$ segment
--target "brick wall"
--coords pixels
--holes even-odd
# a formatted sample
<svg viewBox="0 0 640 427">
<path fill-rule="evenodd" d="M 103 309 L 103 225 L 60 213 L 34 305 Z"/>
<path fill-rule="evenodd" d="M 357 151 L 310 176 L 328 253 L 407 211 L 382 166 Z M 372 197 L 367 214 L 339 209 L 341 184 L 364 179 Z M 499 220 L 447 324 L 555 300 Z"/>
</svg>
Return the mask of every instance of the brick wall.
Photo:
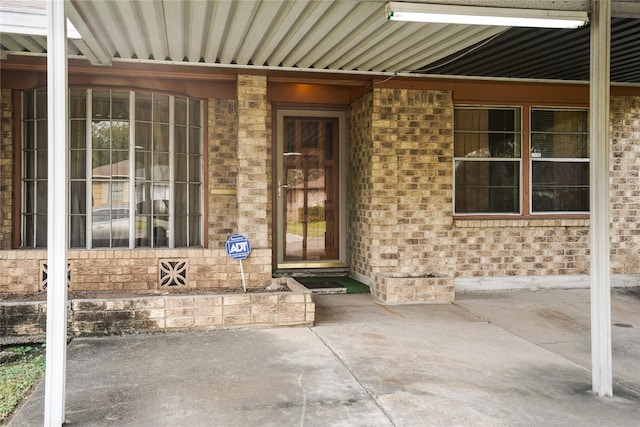
<svg viewBox="0 0 640 427">
<path fill-rule="evenodd" d="M 265 76 L 258 76 L 238 75 L 238 176 L 237 180 L 239 213 L 238 220 L 238 229 L 240 233 L 247 235 L 255 248 L 268 248 L 270 239 L 269 233 L 270 211 L 269 201 L 270 175 L 269 171 L 271 166 L 268 161 L 269 141 L 267 137 L 267 120 L 269 111 L 266 98 L 267 90 L 267 82 Z"/>
<path fill-rule="evenodd" d="M 10 249 L 12 244 L 11 238 L 12 238 L 13 214 L 12 212 L 13 204 L 13 113 L 12 90 L 3 88 L 0 92 L 0 127 L 1 131 L 0 138 L 0 249 Z"/>
<path fill-rule="evenodd" d="M 239 294 L 216 294 L 141 296 L 111 299 L 71 299 L 68 304 L 68 336 L 89 336 L 194 329 L 213 329 L 243 327 L 269 327 L 312 326 L 315 319 L 315 305 L 312 294 L 292 279 L 284 279 L 289 291 Z M 46 316 L 47 304 L 43 302 L 0 303 L 0 339 L 27 336 L 36 342 L 44 340 L 46 332 Z"/>
<path fill-rule="evenodd" d="M 224 244 L 228 237 L 237 231 L 238 206 L 237 199 L 238 151 L 238 109 L 237 100 L 212 99 L 208 103 L 208 189 L 209 193 L 208 208 L 208 247 L 213 248 L 224 248 Z"/>
<path fill-rule="evenodd" d="M 612 224 L 611 261 L 612 272 L 616 274 L 640 274 L 640 206 L 640 97 L 611 97 L 611 153 L 612 157 L 611 174 L 612 202 L 611 220 Z"/>
<path fill-rule="evenodd" d="M 373 146 L 372 133 L 373 94 L 369 92 L 351 105 L 349 123 L 348 178 L 347 176 L 349 213 L 348 226 L 348 245 L 349 263 L 351 271 L 361 276 L 371 278 L 373 277 L 373 268 L 369 252 L 374 237 L 370 229 L 372 194 L 372 187 L 371 183 L 372 175 Z"/>
</svg>

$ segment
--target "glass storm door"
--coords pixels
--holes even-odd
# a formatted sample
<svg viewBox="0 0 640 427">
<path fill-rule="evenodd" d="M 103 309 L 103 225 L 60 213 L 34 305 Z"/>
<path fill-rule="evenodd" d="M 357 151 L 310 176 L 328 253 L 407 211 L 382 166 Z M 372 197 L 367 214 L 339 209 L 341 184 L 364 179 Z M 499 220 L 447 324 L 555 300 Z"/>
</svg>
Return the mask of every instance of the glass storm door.
<svg viewBox="0 0 640 427">
<path fill-rule="evenodd" d="M 278 220 L 278 268 L 302 268 L 329 267 L 340 261 L 340 231 L 339 146 L 338 142 L 340 125 L 338 117 L 308 116 L 283 116 L 280 121 L 281 129 L 280 145 L 277 150 L 279 158 L 277 186 Z"/>
</svg>

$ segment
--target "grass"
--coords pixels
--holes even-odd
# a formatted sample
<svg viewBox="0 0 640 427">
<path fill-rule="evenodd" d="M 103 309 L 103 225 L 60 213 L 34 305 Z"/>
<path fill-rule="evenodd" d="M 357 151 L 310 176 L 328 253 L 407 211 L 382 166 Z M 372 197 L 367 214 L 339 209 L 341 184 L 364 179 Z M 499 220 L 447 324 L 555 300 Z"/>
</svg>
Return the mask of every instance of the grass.
<svg viewBox="0 0 640 427">
<path fill-rule="evenodd" d="M 12 362 L 4 363 L 0 365 L 0 424 L 4 425 L 13 411 L 22 400 L 29 395 L 33 387 L 40 379 L 44 375 L 45 369 L 45 362 L 44 347 L 19 346 L 19 347 L 6 348 L 5 351 L 18 354 L 18 359 Z"/>
<path fill-rule="evenodd" d="M 312 222 L 308 223 L 307 233 L 307 237 L 324 237 L 326 229 L 326 224 L 325 220 L 320 222 Z M 303 224 L 298 222 L 296 223 L 287 223 L 287 232 L 301 236 L 303 235 Z"/>
</svg>

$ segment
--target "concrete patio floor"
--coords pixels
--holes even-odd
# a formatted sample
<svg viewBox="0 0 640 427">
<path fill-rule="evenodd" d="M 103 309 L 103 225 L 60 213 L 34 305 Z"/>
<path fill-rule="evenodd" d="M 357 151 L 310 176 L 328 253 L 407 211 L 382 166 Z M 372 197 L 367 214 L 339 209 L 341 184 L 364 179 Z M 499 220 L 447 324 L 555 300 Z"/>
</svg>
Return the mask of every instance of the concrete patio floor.
<svg viewBox="0 0 640 427">
<path fill-rule="evenodd" d="M 238 330 L 74 339 L 68 350 L 66 409 L 67 425 L 80 426 L 518 426 L 637 426 L 640 422 L 640 289 L 619 287 L 612 292 L 614 398 L 597 398 L 591 391 L 589 313 L 589 290 L 583 289 L 467 294 L 459 295 L 454 304 L 393 306 L 378 304 L 368 294 L 316 295 L 316 326 L 310 328 Z M 41 383 L 11 421 L 10 426 L 35 426 L 43 423 L 44 387 Z"/>
</svg>

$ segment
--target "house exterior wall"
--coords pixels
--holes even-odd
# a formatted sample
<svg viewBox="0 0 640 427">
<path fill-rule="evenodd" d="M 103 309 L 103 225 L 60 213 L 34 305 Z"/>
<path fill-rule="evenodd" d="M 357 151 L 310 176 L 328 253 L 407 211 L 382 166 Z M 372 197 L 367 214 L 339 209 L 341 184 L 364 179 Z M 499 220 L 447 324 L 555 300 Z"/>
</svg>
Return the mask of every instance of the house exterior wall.
<svg viewBox="0 0 640 427">
<path fill-rule="evenodd" d="M 452 280 L 470 280 L 477 290 L 482 288 L 483 279 L 511 280 L 520 277 L 549 277 L 564 283 L 566 278 L 589 275 L 589 219 L 561 218 L 468 219 L 453 216 L 452 130 L 453 104 L 450 92 L 397 89 L 375 89 L 351 105 L 349 200 L 350 204 L 350 255 L 352 272 L 371 283 L 373 294 L 382 300 L 395 303 L 425 301 L 453 298 Z M 633 275 L 640 271 L 638 216 L 640 211 L 639 186 L 640 99 L 636 97 L 613 97 L 611 110 L 612 202 L 612 270 L 614 274 Z"/>
<path fill-rule="evenodd" d="M 640 206 L 640 97 L 620 97 L 611 97 L 610 133 L 611 143 L 611 202 L 612 206 L 611 217 L 612 240 L 611 245 L 611 266 L 613 274 L 622 274 L 627 275 L 640 273 Z"/>
<path fill-rule="evenodd" d="M 247 287 L 263 287 L 272 284 L 270 234 L 271 221 L 270 170 L 270 140 L 267 134 L 270 109 L 266 101 L 266 77 L 241 75 L 238 79 L 238 99 L 208 99 L 206 113 L 208 140 L 205 171 L 207 178 L 206 186 L 207 216 L 204 233 L 207 243 L 207 248 L 151 249 L 115 249 L 69 250 L 69 289 L 78 291 L 113 290 L 136 291 L 170 291 L 184 287 L 195 288 L 243 288 L 239 262 L 226 255 L 225 242 L 232 233 L 246 234 L 252 245 L 251 255 L 242 263 Z M 12 204 L 13 158 L 12 102 L 10 89 L 2 89 L 2 140 L 1 169 L 0 247 L 0 292 L 36 292 L 46 289 L 46 250 L 11 249 L 11 236 L 14 225 L 11 215 Z M 179 279 L 166 284 L 164 278 L 174 275 Z"/>
<path fill-rule="evenodd" d="M 444 89 L 375 87 L 349 104 L 347 254 L 351 275 L 368 283 L 377 299 L 392 303 L 451 301 L 454 297 L 454 282 L 466 281 L 479 290 L 486 280 L 516 281 L 521 278 L 586 276 L 589 272 L 589 220 L 585 218 L 467 218 L 453 215 L 453 117 L 455 88 Z M 159 249 L 70 250 L 69 255 L 70 285 L 72 290 L 106 290 L 163 291 L 185 286 L 195 288 L 241 288 L 240 264 L 227 256 L 223 245 L 231 233 L 247 234 L 254 250 L 243 265 L 248 287 L 262 287 L 271 283 L 273 266 L 272 105 L 266 93 L 271 83 L 266 76 L 240 75 L 236 79 L 237 95 L 218 98 L 208 97 L 206 114 L 207 132 L 204 197 L 207 207 L 204 230 L 205 248 Z M 640 274 L 640 224 L 640 97 L 612 96 L 611 109 L 612 273 L 631 276 Z M 10 249 L 18 218 L 12 216 L 17 198 L 13 193 L 15 183 L 14 92 L 4 87 L 1 93 L 0 214 L 0 292 L 30 292 L 44 289 L 47 257 L 44 250 Z M 167 276 L 174 274 L 180 283 L 162 283 Z"/>
<path fill-rule="evenodd" d="M 11 89 L 1 89 L 0 94 L 0 126 L 1 130 L 0 139 L 0 249 L 7 249 L 11 247 L 13 220 L 13 158 L 14 154 L 13 145 L 13 101 Z"/>
</svg>

